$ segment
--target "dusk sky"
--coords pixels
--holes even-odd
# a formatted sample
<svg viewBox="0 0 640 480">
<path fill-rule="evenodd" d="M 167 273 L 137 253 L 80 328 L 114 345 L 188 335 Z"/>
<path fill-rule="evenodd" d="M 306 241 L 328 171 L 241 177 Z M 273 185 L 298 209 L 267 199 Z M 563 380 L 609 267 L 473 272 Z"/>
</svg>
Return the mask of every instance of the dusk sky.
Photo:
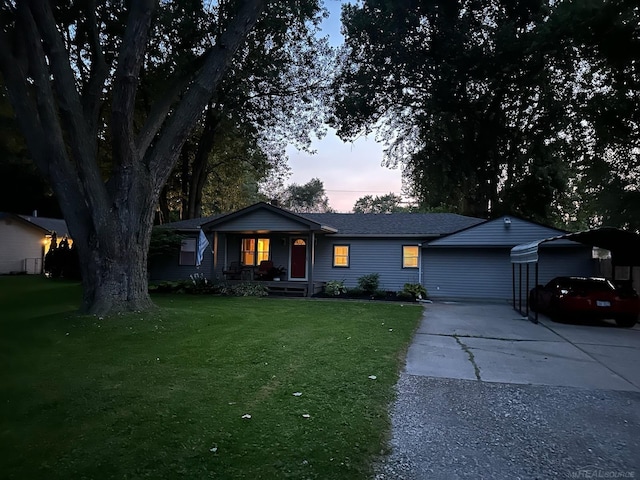
<svg viewBox="0 0 640 480">
<path fill-rule="evenodd" d="M 289 162 L 292 172 L 289 183 L 304 184 L 313 178 L 319 178 L 323 183 L 328 196 L 330 207 L 339 212 L 349 212 L 358 198 L 368 195 L 382 195 L 391 192 L 401 194 L 401 169 L 391 169 L 381 166 L 383 146 L 375 141 L 374 137 L 362 138 L 352 143 L 343 143 L 331 128 L 324 138 L 313 143 L 314 155 L 310 155 L 292 148 L 288 148 Z M 323 31 L 330 36 L 331 44 L 337 45 L 343 42 L 340 32 L 340 0 L 325 0 L 325 5 L 330 12 L 330 16 L 323 24 Z"/>
</svg>

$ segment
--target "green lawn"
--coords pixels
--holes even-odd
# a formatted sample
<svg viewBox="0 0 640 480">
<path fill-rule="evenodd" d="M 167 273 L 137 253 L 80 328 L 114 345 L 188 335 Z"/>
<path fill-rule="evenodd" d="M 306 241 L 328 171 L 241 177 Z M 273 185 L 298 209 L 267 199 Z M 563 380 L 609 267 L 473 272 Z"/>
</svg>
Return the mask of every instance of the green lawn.
<svg viewBox="0 0 640 480">
<path fill-rule="evenodd" d="M 74 314 L 81 296 L 79 285 L 31 277 L 0 277 L 0 469 L 3 478 L 188 478 L 265 478 L 369 479 L 373 459 L 384 449 L 389 431 L 388 410 L 403 355 L 423 309 L 414 305 L 263 298 L 231 298 L 179 295 L 154 297 L 160 308 L 157 312 L 104 319 Z"/>
</svg>

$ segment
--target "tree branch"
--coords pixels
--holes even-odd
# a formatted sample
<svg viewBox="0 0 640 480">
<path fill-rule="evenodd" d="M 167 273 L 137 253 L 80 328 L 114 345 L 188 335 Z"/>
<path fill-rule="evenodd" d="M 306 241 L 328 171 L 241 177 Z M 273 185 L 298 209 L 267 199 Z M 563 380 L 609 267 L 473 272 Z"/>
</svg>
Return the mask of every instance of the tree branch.
<svg viewBox="0 0 640 480">
<path fill-rule="evenodd" d="M 38 0 L 30 0 L 30 9 L 43 41 L 49 63 L 49 68 L 53 76 L 53 83 L 57 96 L 54 97 L 53 92 L 45 94 L 52 100 L 57 97 L 59 110 L 64 120 L 69 137 L 69 145 L 76 164 L 78 176 L 83 185 L 87 200 L 91 203 L 91 209 L 104 209 L 106 205 L 106 191 L 97 164 L 97 137 L 92 135 L 88 128 L 79 94 L 76 88 L 75 78 L 71 69 L 69 61 L 69 56 L 60 33 L 57 28 L 51 7 L 49 2 Z M 59 121 L 56 114 L 47 124 L 54 124 L 59 125 Z M 38 56 L 44 59 L 44 51 Z M 51 82 L 46 82 L 49 89 Z"/>
<path fill-rule="evenodd" d="M 154 191 L 159 192 L 162 186 L 166 181 L 178 157 L 181 147 L 198 119 L 202 114 L 205 107 L 215 90 L 219 85 L 234 55 L 257 21 L 264 8 L 265 0 L 245 0 L 237 15 L 220 38 L 218 43 L 208 55 L 204 66 L 197 74 L 176 110 L 167 123 L 158 137 L 158 141 L 151 151 L 147 152 L 146 159 L 150 170 L 154 175 Z"/>
<path fill-rule="evenodd" d="M 102 50 L 97 23 L 96 12 L 96 4 L 95 0 L 89 0 L 86 11 L 89 44 L 93 55 L 89 80 L 84 86 L 82 94 L 82 103 L 85 118 L 94 137 L 97 135 L 97 128 L 99 117 L 101 102 L 101 96 L 108 73 L 108 67 Z"/>
<path fill-rule="evenodd" d="M 139 75 L 142 65 L 151 21 L 157 2 L 156 0 L 139 0 L 131 3 L 131 7 L 116 70 L 113 91 L 112 119 L 111 123 L 113 139 L 113 150 L 115 163 L 126 168 L 132 166 L 131 162 L 137 157 L 134 140 L 133 125 L 136 93 L 139 81 Z"/>
<path fill-rule="evenodd" d="M 19 55 L 21 62 L 11 54 L 12 46 L 17 50 L 19 46 L 12 45 L 6 33 L 0 28 L 0 70 L 3 76 L 8 96 L 21 129 L 33 154 L 33 159 L 45 178 L 49 179 L 47 164 L 42 162 L 47 150 L 45 143 L 40 140 L 43 136 L 42 125 L 38 120 L 39 116 L 38 111 L 30 100 L 31 96 L 26 82 L 28 75 L 28 62 L 25 56 Z"/>
<path fill-rule="evenodd" d="M 178 99 L 180 93 L 184 91 L 193 77 L 193 74 L 199 70 L 204 63 L 207 54 L 204 54 L 194 61 L 195 67 L 193 72 L 189 72 L 186 75 L 182 72 L 177 72 L 173 79 L 168 80 L 169 86 L 165 91 L 153 105 L 144 125 L 136 139 L 136 147 L 141 157 L 145 155 L 148 148 L 162 126 L 168 115 L 174 102 Z"/>
<path fill-rule="evenodd" d="M 77 173 L 68 157 L 51 86 L 50 77 L 40 36 L 30 10 L 25 3 L 18 3 L 14 37 L 25 44 L 24 52 L 28 58 L 28 70 L 14 59 L 6 33 L 0 30 L 0 64 L 12 105 L 22 131 L 26 139 L 34 161 L 45 178 L 49 180 L 66 215 L 74 215 L 75 219 L 79 218 L 88 219 L 88 213 L 82 192 Z M 87 234 L 76 230 L 73 235 Z M 30 88 L 30 78 L 33 82 L 33 89 Z"/>
</svg>

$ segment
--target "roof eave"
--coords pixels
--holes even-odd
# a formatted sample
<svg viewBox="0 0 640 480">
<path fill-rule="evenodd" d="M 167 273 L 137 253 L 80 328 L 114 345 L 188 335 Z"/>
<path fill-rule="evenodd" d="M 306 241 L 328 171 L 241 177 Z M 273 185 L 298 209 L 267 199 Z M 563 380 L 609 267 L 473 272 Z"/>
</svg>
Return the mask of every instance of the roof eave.
<svg viewBox="0 0 640 480">
<path fill-rule="evenodd" d="M 386 234 L 370 234 L 348 233 L 338 233 L 331 236 L 335 237 L 366 238 L 420 238 L 424 239 L 439 238 L 440 236 L 439 234 L 427 233 L 418 233 L 404 234 L 400 233 Z"/>
</svg>

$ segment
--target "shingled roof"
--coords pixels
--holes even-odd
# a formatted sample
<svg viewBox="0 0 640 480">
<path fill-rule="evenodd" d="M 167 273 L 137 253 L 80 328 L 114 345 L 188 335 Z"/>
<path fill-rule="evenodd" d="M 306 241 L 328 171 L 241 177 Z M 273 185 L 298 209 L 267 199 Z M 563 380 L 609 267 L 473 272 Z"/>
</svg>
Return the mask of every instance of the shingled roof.
<svg viewBox="0 0 640 480">
<path fill-rule="evenodd" d="M 410 236 L 436 237 L 449 234 L 484 222 L 483 219 L 448 213 L 401 213 L 379 214 L 331 213 L 302 213 L 297 215 L 320 224 L 335 228 L 338 236 L 374 236 L 387 237 Z M 185 220 L 163 225 L 163 227 L 179 230 L 194 230 L 226 215 L 215 215 L 210 217 Z M 275 208 L 269 205 L 270 209 Z"/>
<path fill-rule="evenodd" d="M 61 238 L 66 236 L 70 237 L 67 225 L 64 219 L 60 219 L 41 217 L 28 216 L 24 215 L 20 215 L 21 218 L 39 227 L 49 231 L 49 233 L 56 232 L 56 235 Z"/>
<path fill-rule="evenodd" d="M 31 226 L 41 230 L 46 234 L 50 234 L 55 231 L 58 237 L 70 236 L 68 230 L 66 223 L 64 219 L 59 219 L 43 217 L 39 217 L 23 215 L 19 215 L 5 212 L 0 212 L 0 219 L 5 218 L 12 218 L 25 223 Z"/>
<path fill-rule="evenodd" d="M 441 236 L 484 222 L 482 219 L 449 213 L 400 213 L 378 214 L 330 213 L 303 214 L 303 216 L 324 224 L 330 225 L 338 230 L 338 235 L 361 236 Z"/>
<path fill-rule="evenodd" d="M 184 220 L 183 220 L 160 225 L 158 227 L 171 229 L 178 230 L 197 230 L 203 225 L 212 221 L 218 218 L 225 216 L 227 214 L 219 214 L 211 216 Z"/>
</svg>

